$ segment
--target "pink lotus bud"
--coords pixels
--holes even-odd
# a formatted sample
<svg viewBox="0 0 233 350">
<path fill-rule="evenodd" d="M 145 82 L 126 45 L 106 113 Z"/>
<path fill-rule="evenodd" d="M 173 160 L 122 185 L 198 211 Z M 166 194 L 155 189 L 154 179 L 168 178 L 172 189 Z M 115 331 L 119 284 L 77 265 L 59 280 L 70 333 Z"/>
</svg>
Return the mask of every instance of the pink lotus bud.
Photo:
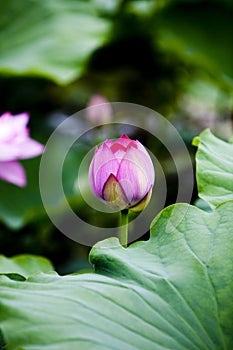
<svg viewBox="0 0 233 350">
<path fill-rule="evenodd" d="M 121 210 L 127 208 L 137 211 L 142 211 L 149 202 L 155 177 L 153 164 L 148 153 L 142 144 L 138 141 L 131 140 L 125 134 L 115 141 L 107 140 L 98 148 L 97 146 L 90 166 L 89 173 L 89 180 L 92 191 L 95 195 L 108 203 L 115 208 Z"/>
<path fill-rule="evenodd" d="M 44 150 L 44 146 L 38 142 L 34 140 L 29 137 L 29 131 L 26 126 L 29 120 L 29 115 L 25 113 L 13 116 L 9 113 L 4 113 L 0 118 L 0 178 L 4 180 L 12 183 L 22 187 L 26 185 L 26 177 L 25 172 L 21 164 L 16 160 L 31 158 L 40 155 Z"/>
</svg>

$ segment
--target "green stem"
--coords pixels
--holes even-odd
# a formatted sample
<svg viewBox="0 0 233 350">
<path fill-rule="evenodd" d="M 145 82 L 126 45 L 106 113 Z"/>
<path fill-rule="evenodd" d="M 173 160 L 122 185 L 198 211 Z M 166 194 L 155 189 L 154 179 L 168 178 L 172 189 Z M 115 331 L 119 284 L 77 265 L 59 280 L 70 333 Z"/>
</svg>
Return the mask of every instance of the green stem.
<svg viewBox="0 0 233 350">
<path fill-rule="evenodd" d="M 120 212 L 120 219 L 119 236 L 119 240 L 121 244 L 123 247 L 127 247 L 128 241 L 128 209 L 125 209 Z"/>
</svg>

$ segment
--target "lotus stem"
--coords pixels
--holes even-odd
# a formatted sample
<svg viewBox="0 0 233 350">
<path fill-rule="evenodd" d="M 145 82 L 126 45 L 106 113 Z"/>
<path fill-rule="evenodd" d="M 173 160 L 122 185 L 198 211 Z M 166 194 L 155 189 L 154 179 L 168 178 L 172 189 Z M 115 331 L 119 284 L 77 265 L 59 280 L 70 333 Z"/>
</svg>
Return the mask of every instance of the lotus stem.
<svg viewBox="0 0 233 350">
<path fill-rule="evenodd" d="M 120 212 L 120 218 L 119 235 L 119 240 L 122 246 L 126 248 L 128 243 L 128 209 L 125 209 Z"/>
</svg>

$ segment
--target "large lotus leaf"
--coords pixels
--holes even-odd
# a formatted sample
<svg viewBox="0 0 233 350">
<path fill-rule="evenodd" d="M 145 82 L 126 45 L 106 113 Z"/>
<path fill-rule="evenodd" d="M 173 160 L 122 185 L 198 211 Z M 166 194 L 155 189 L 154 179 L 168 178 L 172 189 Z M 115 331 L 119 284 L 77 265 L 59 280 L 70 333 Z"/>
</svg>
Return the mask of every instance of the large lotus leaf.
<svg viewBox="0 0 233 350">
<path fill-rule="evenodd" d="M 1 44 L 0 61 L 0 72 L 8 74 L 38 75 L 50 78 L 59 83 L 67 83 L 79 76 L 83 71 L 91 55 L 95 49 L 102 45 L 108 35 L 110 27 L 108 22 L 104 19 L 99 17 L 92 2 L 91 1 L 53 0 L 40 1 L 38 0 L 24 0 L 18 1 L 11 0 L 0 3 L 0 40 Z"/>
<path fill-rule="evenodd" d="M 58 350 L 73 349 L 112 349 L 116 350 L 155 349 L 192 350 L 233 349 L 233 279 L 233 230 L 232 221 L 233 201 L 219 206 L 214 212 L 207 213 L 195 207 L 184 204 L 178 204 L 164 209 L 152 224 L 150 241 L 135 244 L 126 249 L 120 246 L 118 240 L 114 238 L 103 241 L 94 246 L 89 257 L 95 268 L 95 273 L 65 276 L 43 273 L 29 278 L 25 281 L 14 281 L 5 276 L 1 276 L 0 301 L 0 316 L 1 326 L 8 349 L 54 349 Z"/>
<path fill-rule="evenodd" d="M 233 58 L 233 47 L 231 44 L 233 33 L 233 28 L 232 21 L 233 11 L 232 2 L 228 1 L 185 1 L 170 1 L 161 12 L 159 26 L 159 44 L 166 50 L 171 50 L 188 62 L 194 63 L 207 70 L 216 76 L 229 77 L 233 78 L 233 68 L 232 64 Z M 226 80 L 229 84 L 231 80 Z"/>
<path fill-rule="evenodd" d="M 194 139 L 193 144 L 199 147 L 196 154 L 197 180 L 199 196 L 210 204 L 213 208 L 224 201 L 233 200 L 233 144 L 228 143 L 216 137 L 207 129 L 200 134 L 200 136 Z"/>
</svg>

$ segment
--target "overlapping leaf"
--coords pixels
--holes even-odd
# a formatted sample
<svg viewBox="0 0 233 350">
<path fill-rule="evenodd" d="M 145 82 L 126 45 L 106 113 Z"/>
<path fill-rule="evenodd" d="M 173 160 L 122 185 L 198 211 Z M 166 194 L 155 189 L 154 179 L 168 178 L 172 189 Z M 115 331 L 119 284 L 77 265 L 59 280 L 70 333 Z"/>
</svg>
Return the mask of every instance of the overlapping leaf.
<svg viewBox="0 0 233 350">
<path fill-rule="evenodd" d="M 198 148 L 196 155 L 197 176 L 198 192 L 200 197 L 206 201 L 213 207 L 214 207 L 221 203 L 229 200 L 233 200 L 233 144 L 224 141 L 219 139 L 212 134 L 210 130 L 206 130 L 201 133 L 199 137 L 195 138 L 193 142 Z"/>
<path fill-rule="evenodd" d="M 33 255 L 18 255 L 12 258 L 8 258 L 2 255 L 0 255 L 0 275 L 2 274 L 9 275 L 16 274 L 20 276 L 24 279 L 25 279 L 34 274 L 41 272 L 48 272 L 54 269 L 51 263 L 46 258 Z"/>
</svg>

